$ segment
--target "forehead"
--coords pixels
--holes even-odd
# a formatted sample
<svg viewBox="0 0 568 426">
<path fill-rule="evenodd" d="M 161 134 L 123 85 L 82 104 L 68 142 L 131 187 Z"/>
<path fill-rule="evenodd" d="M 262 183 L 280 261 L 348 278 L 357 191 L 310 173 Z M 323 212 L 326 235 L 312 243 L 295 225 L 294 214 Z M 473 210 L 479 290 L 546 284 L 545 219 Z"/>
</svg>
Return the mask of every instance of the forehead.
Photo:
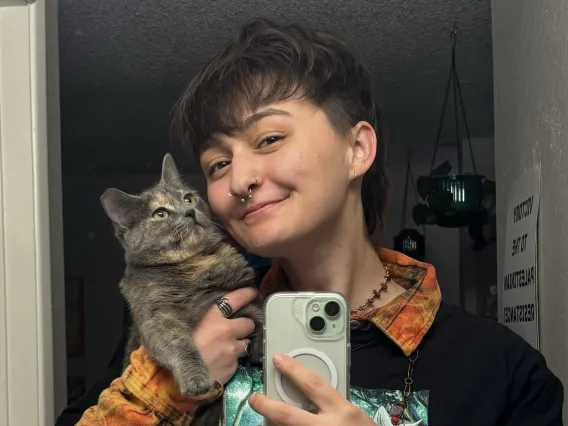
<svg viewBox="0 0 568 426">
<path fill-rule="evenodd" d="M 155 187 L 148 190 L 141 194 L 141 197 L 145 205 L 149 206 L 151 208 L 164 207 L 162 206 L 169 205 L 179 199 L 180 195 L 189 192 L 194 192 L 187 188 L 174 188 L 162 185 L 156 185 Z"/>
</svg>

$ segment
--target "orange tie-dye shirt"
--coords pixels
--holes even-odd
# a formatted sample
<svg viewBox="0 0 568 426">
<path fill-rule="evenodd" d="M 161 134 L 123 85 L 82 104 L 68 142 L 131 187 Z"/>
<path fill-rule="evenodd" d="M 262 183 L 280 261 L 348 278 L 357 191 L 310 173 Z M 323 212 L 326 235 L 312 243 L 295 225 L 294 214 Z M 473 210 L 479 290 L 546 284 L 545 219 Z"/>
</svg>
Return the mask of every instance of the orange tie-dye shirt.
<svg viewBox="0 0 568 426">
<path fill-rule="evenodd" d="M 76 426 L 162 426 L 166 425 L 185 426 L 190 425 L 194 413 L 200 405 L 210 403 L 222 395 L 223 387 L 219 384 L 208 394 L 193 398 L 183 397 L 170 372 L 158 366 L 148 355 L 143 346 L 131 355 L 131 363 L 121 377 L 114 380 L 110 386 L 101 394 L 97 405 L 88 409 Z M 435 274 L 435 269 L 430 265 L 416 261 L 396 252 L 380 248 L 376 251 L 382 261 L 390 267 L 393 279 L 407 290 L 385 306 L 373 310 L 364 316 L 372 322 L 396 343 L 405 355 L 410 355 L 417 347 L 433 322 L 441 302 L 441 295 Z M 266 275 L 260 287 L 260 292 L 266 296 L 276 291 L 285 291 L 289 285 L 276 262 Z"/>
</svg>

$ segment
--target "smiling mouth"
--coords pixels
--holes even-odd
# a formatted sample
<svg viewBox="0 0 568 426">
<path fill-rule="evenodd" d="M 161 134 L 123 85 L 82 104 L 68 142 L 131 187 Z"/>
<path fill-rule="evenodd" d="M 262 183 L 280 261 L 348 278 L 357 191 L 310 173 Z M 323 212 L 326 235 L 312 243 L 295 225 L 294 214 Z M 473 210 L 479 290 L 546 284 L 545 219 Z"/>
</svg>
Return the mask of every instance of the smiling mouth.
<svg viewBox="0 0 568 426">
<path fill-rule="evenodd" d="M 245 211 L 243 216 L 243 220 L 249 220 L 260 215 L 269 210 L 281 204 L 286 199 L 272 202 L 260 204 L 257 206 L 253 206 Z"/>
</svg>

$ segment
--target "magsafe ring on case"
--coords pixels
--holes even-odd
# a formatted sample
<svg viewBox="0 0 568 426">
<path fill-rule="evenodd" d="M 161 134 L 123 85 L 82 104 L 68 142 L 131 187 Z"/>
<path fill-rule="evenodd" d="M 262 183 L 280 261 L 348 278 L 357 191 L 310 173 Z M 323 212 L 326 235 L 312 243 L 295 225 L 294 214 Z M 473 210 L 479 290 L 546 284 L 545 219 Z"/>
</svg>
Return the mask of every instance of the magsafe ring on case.
<svg viewBox="0 0 568 426">
<path fill-rule="evenodd" d="M 301 355 L 310 355 L 320 359 L 324 362 L 329 370 L 330 376 L 330 385 L 335 389 L 337 389 L 338 383 L 338 375 L 337 370 L 331 358 L 321 351 L 314 348 L 305 347 L 303 348 L 298 348 L 288 353 L 288 356 L 295 358 Z M 293 400 L 289 396 L 285 391 L 282 382 L 282 374 L 276 369 L 275 379 L 276 383 L 275 383 L 277 392 L 283 401 L 289 404 L 297 407 L 301 407 L 301 403 Z"/>
</svg>

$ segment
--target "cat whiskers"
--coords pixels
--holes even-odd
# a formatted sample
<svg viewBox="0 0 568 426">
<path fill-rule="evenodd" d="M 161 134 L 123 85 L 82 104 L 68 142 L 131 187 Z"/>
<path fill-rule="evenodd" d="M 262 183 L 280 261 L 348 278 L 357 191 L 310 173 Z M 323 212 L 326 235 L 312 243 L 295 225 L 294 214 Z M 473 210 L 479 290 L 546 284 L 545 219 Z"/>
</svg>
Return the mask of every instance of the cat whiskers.
<svg viewBox="0 0 568 426">
<path fill-rule="evenodd" d="M 214 225 L 227 232 L 229 231 L 224 227 L 218 223 L 209 219 L 205 218 L 201 218 L 204 220 Z"/>
</svg>

